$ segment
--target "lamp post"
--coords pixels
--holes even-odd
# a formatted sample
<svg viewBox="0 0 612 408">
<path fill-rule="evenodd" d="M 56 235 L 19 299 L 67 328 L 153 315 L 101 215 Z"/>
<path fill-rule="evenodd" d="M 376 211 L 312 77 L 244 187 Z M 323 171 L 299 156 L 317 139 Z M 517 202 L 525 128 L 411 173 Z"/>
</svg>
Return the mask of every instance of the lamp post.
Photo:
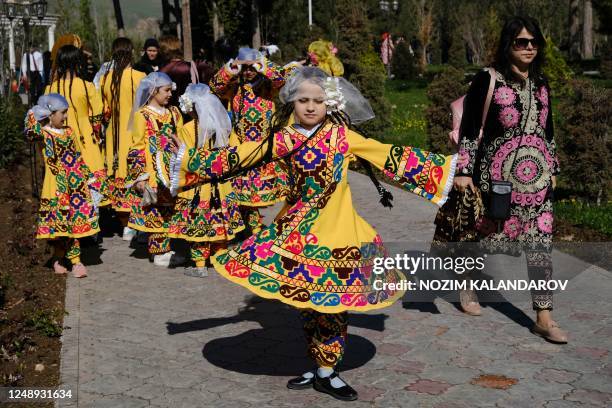
<svg viewBox="0 0 612 408">
<path fill-rule="evenodd" d="M 46 16 L 47 8 L 47 1 L 44 0 L 32 1 L 1 0 L 5 14 L 11 23 L 11 31 L 13 27 L 12 23 L 14 19 L 21 17 L 24 29 L 24 47 L 26 50 L 26 76 L 29 87 L 26 97 L 28 109 L 32 104 L 32 89 L 30 60 L 31 50 L 30 21 L 33 16 L 41 20 Z M 32 195 L 37 198 L 40 198 L 39 187 L 36 144 L 34 141 L 30 146 L 31 185 L 32 189 Z M 19 73 L 23 76 L 23 72 Z"/>
<path fill-rule="evenodd" d="M 11 23 L 15 18 L 21 17 L 24 29 L 24 47 L 26 51 L 26 78 L 30 88 L 27 94 L 27 106 L 30 107 L 33 101 L 31 99 L 32 93 L 30 57 L 31 53 L 31 43 L 30 22 L 32 17 L 35 17 L 41 20 L 46 16 L 47 8 L 47 1 L 43 0 L 33 1 L 2 0 L 4 13 Z M 22 71 L 21 75 L 24 75 Z"/>
<path fill-rule="evenodd" d="M 392 1 L 386 0 L 379 0 L 379 6 L 380 10 L 387 16 L 392 10 L 395 14 L 399 8 L 399 0 L 393 0 Z M 387 63 L 386 65 L 388 78 L 392 77 L 391 76 L 391 35 L 390 30 L 386 32 L 389 34 L 386 40 L 387 56 Z M 389 19 L 386 20 L 389 21 Z"/>
</svg>

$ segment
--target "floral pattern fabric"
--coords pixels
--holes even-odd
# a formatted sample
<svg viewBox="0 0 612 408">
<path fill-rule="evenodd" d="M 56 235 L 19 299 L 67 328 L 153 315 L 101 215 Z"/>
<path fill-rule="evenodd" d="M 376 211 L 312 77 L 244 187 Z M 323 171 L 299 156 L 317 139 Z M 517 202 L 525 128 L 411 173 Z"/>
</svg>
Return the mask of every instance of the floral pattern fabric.
<svg viewBox="0 0 612 408">
<path fill-rule="evenodd" d="M 276 299 L 302 309 L 308 308 L 323 313 L 338 313 L 350 310 L 365 311 L 389 306 L 403 295 L 403 291 L 391 286 L 375 286 L 375 281 L 384 284 L 396 283 L 403 279 L 402 273 L 396 269 L 382 271 L 379 275 L 373 271 L 374 259 L 386 255 L 379 235 L 354 209 L 347 179 L 349 159 L 353 154 L 369 161 L 408 190 L 442 206 L 450 189 L 456 158 L 427 152 L 416 148 L 388 145 L 364 137 L 342 126 L 326 124 L 311 136 L 304 136 L 291 125 L 275 135 L 273 150 L 276 157 L 295 151 L 287 161 L 293 175 L 290 194 L 297 199 L 274 223 L 240 243 L 231 247 L 212 258 L 213 265 L 222 276 L 247 288 L 259 296 Z M 180 175 L 176 178 L 181 186 L 194 185 L 229 172 L 240 164 L 242 158 L 253 159 L 260 143 L 249 142 L 239 146 L 213 150 L 193 149 L 186 152 L 181 162 Z"/>
</svg>

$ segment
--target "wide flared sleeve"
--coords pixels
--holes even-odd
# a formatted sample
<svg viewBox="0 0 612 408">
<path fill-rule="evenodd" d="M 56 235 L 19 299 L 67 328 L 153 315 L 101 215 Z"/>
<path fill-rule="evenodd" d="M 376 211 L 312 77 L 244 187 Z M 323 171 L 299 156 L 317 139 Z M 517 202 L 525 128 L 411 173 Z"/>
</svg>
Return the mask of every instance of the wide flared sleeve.
<svg viewBox="0 0 612 408">
<path fill-rule="evenodd" d="M 470 176 L 473 174 L 478 147 L 480 131 L 482 125 L 483 109 L 485 104 L 491 76 L 488 71 L 483 70 L 476 74 L 465 97 L 463 106 L 464 108 L 459 133 L 459 156 L 457 176 Z"/>
<path fill-rule="evenodd" d="M 262 58 L 262 60 L 259 64 L 258 71 L 272 82 L 273 88 L 278 89 L 284 86 L 288 74 L 291 70 L 280 66 L 271 61 L 266 58 Z"/>
<path fill-rule="evenodd" d="M 355 132 L 347 130 L 348 152 L 368 161 L 381 170 L 383 174 L 399 184 L 405 189 L 426 199 L 440 206 L 444 204 L 451 189 L 456 167 L 457 155 L 447 156 L 426 151 L 415 147 L 384 144 L 374 139 L 366 138 Z"/>
<path fill-rule="evenodd" d="M 217 180 L 235 174 L 230 174 L 238 169 L 255 165 L 262 161 L 268 149 L 268 141 L 261 142 L 245 142 L 239 145 L 213 149 L 199 148 L 188 148 L 183 143 L 179 148 L 178 152 L 171 165 L 171 192 L 175 195 L 179 189 Z"/>
<path fill-rule="evenodd" d="M 220 69 L 213 77 L 210 81 L 209 84 L 211 91 L 219 97 L 223 99 L 231 100 L 238 78 L 238 70 L 230 68 L 230 63 L 228 63 L 223 66 Z"/>
</svg>

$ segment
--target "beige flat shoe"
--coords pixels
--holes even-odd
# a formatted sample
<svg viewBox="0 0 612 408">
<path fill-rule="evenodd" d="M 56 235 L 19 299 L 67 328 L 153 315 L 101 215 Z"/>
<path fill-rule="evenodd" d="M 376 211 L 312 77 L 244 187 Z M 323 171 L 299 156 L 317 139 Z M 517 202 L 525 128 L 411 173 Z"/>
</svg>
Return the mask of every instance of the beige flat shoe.
<svg viewBox="0 0 612 408">
<path fill-rule="evenodd" d="M 85 266 L 81 263 L 74 265 L 72 269 L 73 276 L 76 278 L 82 278 L 87 277 L 87 270 Z"/>
<path fill-rule="evenodd" d="M 473 290 L 460 290 L 459 297 L 460 295 L 460 305 L 463 312 L 469 315 L 474 316 L 479 316 L 482 314 L 480 305 L 478 301 L 478 298 L 476 294 Z"/>
<path fill-rule="evenodd" d="M 532 332 L 552 342 L 561 344 L 565 344 L 568 342 L 567 333 L 561 329 L 557 323 L 552 320 L 550 324 L 547 328 L 541 326 L 536 323 L 532 328 Z"/>
<path fill-rule="evenodd" d="M 58 275 L 64 275 L 68 273 L 68 270 L 59 263 L 59 261 L 55 261 L 53 265 L 54 273 Z"/>
</svg>

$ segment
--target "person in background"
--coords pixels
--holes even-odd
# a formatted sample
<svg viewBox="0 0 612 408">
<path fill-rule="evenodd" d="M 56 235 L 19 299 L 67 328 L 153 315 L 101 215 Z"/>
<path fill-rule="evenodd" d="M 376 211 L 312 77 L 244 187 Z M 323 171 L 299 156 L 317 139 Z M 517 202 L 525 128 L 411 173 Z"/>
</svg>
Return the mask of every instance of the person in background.
<svg viewBox="0 0 612 408">
<path fill-rule="evenodd" d="M 98 179 L 87 166 L 75 142 L 78 138 L 66 123 L 69 107 L 68 100 L 60 94 L 52 93 L 40 97 L 36 105 L 28 112 L 25 122 L 25 133 L 28 138 L 42 140 L 45 173 L 39 209 L 37 214 L 36 229 L 36 238 L 48 240 L 55 251 L 51 262 L 55 273 L 59 275 L 67 274 L 67 268 L 61 263 L 67 258 L 71 263 L 73 276 L 77 278 L 87 277 L 87 270 L 80 258 L 81 253 L 79 239 L 99 233 L 98 207 L 101 197 L 100 189 L 102 180 Z"/>
<path fill-rule="evenodd" d="M 36 101 L 43 92 L 44 86 L 43 87 L 44 66 L 42 53 L 37 49 L 39 48 L 33 46 L 28 53 L 24 53 L 22 57 L 21 68 L 21 79 L 22 83 L 27 84 L 26 88 L 30 96 L 30 101 Z M 28 58 L 29 60 L 29 73 L 28 70 Z"/>
<path fill-rule="evenodd" d="M 150 38 L 145 41 L 143 48 L 143 53 L 140 60 L 134 65 L 134 69 L 142 72 L 148 75 L 149 73 L 158 71 L 162 67 L 164 63 L 164 57 L 162 53 L 161 55 L 159 42 L 154 38 Z"/>
<path fill-rule="evenodd" d="M 553 268 L 551 256 L 553 237 L 553 191 L 556 185 L 556 177 L 560 171 L 554 136 L 551 92 L 548 81 L 542 70 L 546 41 L 536 21 L 529 17 L 513 17 L 506 23 L 501 32 L 494 64 L 494 74 L 482 69 L 474 78 L 465 99 L 465 107 L 460 127 L 459 158 L 454 186 L 459 192 L 479 190 L 486 205 L 494 191 L 493 182 L 511 181 L 510 213 L 508 219 L 495 219 L 487 206 L 483 217 L 476 224 L 481 245 L 487 250 L 515 254 L 525 253 L 529 278 L 538 281 L 552 280 Z M 532 290 L 532 307 L 536 314 L 536 320 L 532 332 L 554 343 L 568 343 L 567 333 L 552 319 L 553 293 L 546 290 Z M 465 313 L 480 314 L 480 308 L 476 292 L 464 290 L 462 294 L 468 307 Z M 486 122 L 481 122 L 492 74 L 494 86 Z"/>
<path fill-rule="evenodd" d="M 197 61 L 187 61 L 183 59 L 183 48 L 179 39 L 174 36 L 165 36 L 160 39 L 160 47 L 162 54 L 167 59 L 167 63 L 159 71 L 168 75 L 176 85 L 176 93 L 174 91 L 170 100 L 170 105 L 179 107 L 178 97 L 184 93 L 188 85 L 192 83 L 208 83 L 215 73 L 214 68 L 210 64 L 203 60 Z"/>
</svg>

